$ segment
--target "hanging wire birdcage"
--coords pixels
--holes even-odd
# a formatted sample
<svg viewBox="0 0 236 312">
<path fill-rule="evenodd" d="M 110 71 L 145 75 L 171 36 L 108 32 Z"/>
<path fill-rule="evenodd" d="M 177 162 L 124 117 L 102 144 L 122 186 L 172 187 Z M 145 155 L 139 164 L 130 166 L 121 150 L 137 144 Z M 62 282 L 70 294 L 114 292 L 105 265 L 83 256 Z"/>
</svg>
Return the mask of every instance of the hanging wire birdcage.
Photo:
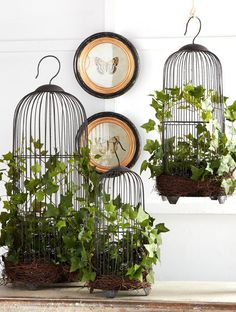
<svg viewBox="0 0 236 312">
<path fill-rule="evenodd" d="M 185 34 L 187 33 L 188 25 L 192 18 L 196 18 L 199 22 L 199 30 L 192 43 L 184 46 L 169 56 L 164 65 L 163 78 L 163 89 L 167 94 L 172 89 L 177 87 L 182 91 L 186 85 L 191 85 L 195 87 L 202 86 L 205 90 L 206 94 L 213 91 L 216 99 L 217 96 L 217 101 L 211 103 L 213 110 L 213 118 L 217 119 L 221 129 L 224 133 L 224 103 L 222 77 L 222 69 L 221 64 L 217 56 L 205 47 L 195 43 L 195 39 L 199 34 L 201 30 L 201 22 L 199 18 L 191 16 L 187 22 Z M 162 141 L 164 155 L 167 155 L 168 141 L 172 141 L 175 151 L 180 141 L 184 142 L 189 133 L 198 141 L 198 125 L 204 124 L 199 109 L 192 106 L 183 110 L 179 108 L 188 106 L 187 100 L 182 98 L 171 109 L 172 118 L 165 118 L 163 122 Z M 173 175 L 189 177 L 189 168 L 185 166 L 183 161 L 181 169 L 179 165 L 177 172 L 173 172 L 173 166 L 169 171 L 171 164 L 176 160 L 173 155 L 163 158 L 164 174 L 167 174 L 171 171 Z M 171 203 L 176 203 L 180 194 L 173 192 L 166 193 L 163 189 L 166 183 L 170 185 L 170 179 L 168 180 L 162 175 L 161 179 L 157 179 L 157 183 L 162 189 L 162 195 L 166 195 Z M 204 160 L 204 153 L 197 154 L 197 164 Z M 180 185 L 181 181 L 172 182 L 176 185 Z M 192 184 L 190 194 L 194 194 Z M 211 192 L 209 195 L 202 195 L 205 196 L 211 196 Z M 163 187 L 160 185 L 163 181 Z M 196 193 L 196 196 L 202 196 Z M 168 109 L 167 105 L 164 109 Z M 190 196 L 186 194 L 182 196 Z"/>
<path fill-rule="evenodd" d="M 140 264 L 142 260 L 142 238 L 140 237 L 141 227 L 136 218 L 132 218 L 129 214 L 136 213 L 140 206 L 145 212 L 144 193 L 144 189 L 142 181 L 139 175 L 125 167 L 118 166 L 113 168 L 101 175 L 100 188 L 102 196 L 98 197 L 98 205 L 99 213 L 96 218 L 95 227 L 95 251 L 93 259 L 93 263 L 96 273 L 96 280 L 90 283 L 91 289 L 101 289 L 105 290 L 108 297 L 113 297 L 118 290 L 138 289 L 142 288 L 148 294 L 150 286 L 144 278 L 143 282 L 127 280 L 127 269 L 136 264 Z M 139 235 L 140 243 L 140 247 L 135 246 Z"/>
<path fill-rule="evenodd" d="M 61 65 L 59 59 L 51 54 L 42 58 L 38 64 L 36 79 L 39 74 L 39 66 L 46 57 L 53 57 L 58 61 L 59 67 L 57 72 L 48 84 L 41 86 L 27 95 L 20 101 L 15 110 L 13 125 L 13 156 L 16 168 L 14 173 L 13 194 L 20 195 L 26 194 L 28 199 L 20 201 L 17 206 L 18 210 L 19 223 L 16 229 L 19 233 L 18 246 L 20 252 L 18 256 L 18 262 L 22 264 L 38 262 L 51 263 L 54 262 L 62 244 L 62 239 L 55 222 L 55 217 L 68 206 L 63 201 L 70 192 L 74 191 L 71 201 L 71 207 L 77 211 L 80 207 L 75 197 L 83 197 L 82 185 L 84 181 L 79 171 L 75 169 L 72 158 L 81 151 L 81 147 L 87 147 L 87 139 L 86 114 L 83 106 L 76 97 L 66 92 L 60 87 L 50 83 L 58 75 Z M 38 263 L 36 271 L 40 269 Z M 78 133 L 80 134 L 78 143 Z M 64 210 L 63 215 L 67 215 Z"/>
</svg>

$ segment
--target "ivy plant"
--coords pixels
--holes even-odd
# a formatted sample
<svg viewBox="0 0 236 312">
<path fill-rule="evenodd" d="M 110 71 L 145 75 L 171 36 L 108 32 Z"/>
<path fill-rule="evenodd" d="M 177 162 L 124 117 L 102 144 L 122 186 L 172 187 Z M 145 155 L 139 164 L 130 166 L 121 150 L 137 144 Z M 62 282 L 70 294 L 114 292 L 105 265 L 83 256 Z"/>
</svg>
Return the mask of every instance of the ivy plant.
<svg viewBox="0 0 236 312">
<path fill-rule="evenodd" d="M 163 223 L 158 224 L 154 224 L 154 220 L 148 213 L 144 211 L 142 205 L 133 206 L 127 203 L 122 203 L 119 195 L 115 199 L 111 200 L 109 195 L 105 194 L 103 198 L 103 209 L 97 211 L 97 227 L 101 221 L 101 228 L 99 228 L 99 233 L 96 239 L 96 243 L 99 244 L 99 253 L 100 251 L 104 264 L 99 263 L 98 265 L 105 265 L 105 269 L 106 271 L 121 277 L 125 277 L 132 280 L 138 280 L 143 281 L 143 277 L 150 283 L 154 283 L 154 276 L 152 268 L 160 259 L 161 232 L 162 233 L 169 231 Z M 94 259 L 94 268 L 96 272 L 96 259 Z"/>
<path fill-rule="evenodd" d="M 156 91 L 151 95 L 152 99 L 150 106 L 154 109 L 155 115 L 155 119 L 149 119 L 148 122 L 141 126 L 148 132 L 155 132 L 154 139 L 148 139 L 143 149 L 150 154 L 148 159 L 144 160 L 141 166 L 141 172 L 149 169 L 152 178 L 157 177 L 163 173 L 171 175 L 183 175 L 183 167 L 185 176 L 197 181 L 212 178 L 219 180 L 226 194 L 232 194 L 236 187 L 236 182 L 234 177 L 234 173 L 236 168 L 236 142 L 235 138 L 236 130 L 236 100 L 232 105 L 227 105 L 227 97 L 221 98 L 212 90 L 206 91 L 203 86 L 184 85 L 182 89 L 178 88 L 170 88 L 160 91 Z M 162 134 L 165 126 L 165 122 L 173 120 L 173 110 L 178 111 L 183 111 L 194 114 L 201 122 L 196 124 L 194 134 L 190 132 L 183 135 L 174 136 L 163 139 Z M 226 131 L 223 130 L 216 117 L 217 105 L 223 101 L 224 103 L 224 116 L 226 120 Z"/>
<path fill-rule="evenodd" d="M 10 152 L 4 155 L 0 160 L 1 164 L 0 179 L 4 184 L 6 192 L 1 198 L 3 205 L 3 210 L 0 215 L 1 230 L 0 245 L 8 248 L 7 260 L 16 263 L 34 258 L 39 260 L 45 258 L 50 259 L 55 263 L 69 265 L 71 272 L 77 272 L 82 280 L 92 279 L 94 274 L 89 275 L 91 263 L 94 226 L 94 204 L 98 185 L 97 181 L 98 177 L 95 170 L 90 164 L 89 151 L 87 147 L 81 148 L 80 152 L 68 158 L 66 162 L 62 161 L 58 152 L 51 156 L 44 149 L 40 141 L 32 139 L 28 152 L 41 161 L 35 161 L 30 167 L 32 175 L 26 174 L 29 169 L 26 158 L 20 156 L 20 151 L 17 158 Z M 82 188 L 78 191 L 79 187 L 68 177 L 75 172 L 79 172 L 83 180 Z M 63 193 L 59 191 L 63 183 Z M 78 198 L 78 192 L 84 196 Z M 48 246 L 47 241 L 50 241 L 50 249 Z M 58 234 L 54 235 L 57 229 Z M 19 186 L 21 181 L 21 189 Z"/>
</svg>

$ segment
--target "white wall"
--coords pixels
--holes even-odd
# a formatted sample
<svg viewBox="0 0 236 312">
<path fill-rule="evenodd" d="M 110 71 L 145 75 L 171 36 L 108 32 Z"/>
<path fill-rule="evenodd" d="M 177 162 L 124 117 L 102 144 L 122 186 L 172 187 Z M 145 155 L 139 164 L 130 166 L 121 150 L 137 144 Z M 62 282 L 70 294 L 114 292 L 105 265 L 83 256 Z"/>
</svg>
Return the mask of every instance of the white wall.
<svg viewBox="0 0 236 312">
<path fill-rule="evenodd" d="M 57 69 L 57 64 L 55 60 L 46 59 L 40 68 L 40 76 L 36 81 L 35 79 L 37 64 L 41 57 L 48 54 L 54 54 L 60 58 L 62 65 L 61 74 L 52 82 L 61 86 L 66 91 L 73 94 L 79 98 L 86 108 L 87 114 L 90 115 L 104 109 L 104 101 L 90 96 L 80 88 L 74 76 L 72 64 L 74 54 L 81 41 L 93 33 L 100 31 L 104 31 L 104 0 L 42 0 L 38 1 L 26 0 L 14 0 L 6 1 L 0 0 L 0 91 L 0 105 L 1 109 L 0 120 L 0 155 L 11 148 L 12 136 L 12 120 L 15 107 L 21 98 L 28 93 L 33 91 L 40 85 L 48 83 L 50 78 L 53 76 Z"/>
<path fill-rule="evenodd" d="M 148 94 L 155 89 L 161 89 L 163 64 L 168 56 L 183 45 L 190 42 L 198 26 L 195 22 L 190 23 L 188 37 L 184 39 L 183 34 L 192 2 L 188 0 L 45 0 L 38 1 L 28 0 L 16 0 L 6 1 L 0 0 L 0 108 L 0 155 L 10 149 L 12 140 L 12 119 L 15 106 L 24 95 L 42 84 L 47 83 L 51 74 L 57 69 L 56 62 L 48 60 L 42 65 L 39 80 L 34 79 L 38 59 L 47 54 L 54 54 L 62 60 L 62 72 L 53 82 L 60 85 L 66 90 L 77 96 L 85 106 L 88 115 L 105 110 L 111 110 L 124 114 L 132 120 L 140 131 L 143 144 L 147 136 L 139 126 L 151 116 Z M 156 216 L 159 222 L 165 222 L 171 231 L 163 237 L 162 262 L 157 271 L 160 280 L 236 280 L 236 202 L 235 198 L 229 199 L 225 205 L 220 205 L 207 199 L 181 199 L 175 207 L 163 202 L 152 189 L 154 182 L 148 179 L 148 174 L 142 174 L 145 185 L 147 210 Z M 140 75 L 135 86 L 126 94 L 114 100 L 102 100 L 91 96 L 80 88 L 74 77 L 72 66 L 74 52 L 82 40 L 94 33 L 105 30 L 117 32 L 125 36 L 133 42 L 137 48 L 140 56 L 141 68 Z M 227 0 L 223 2 L 219 0 L 195 0 L 197 11 L 203 25 L 200 38 L 196 41 L 206 46 L 220 57 L 223 66 L 225 94 L 236 100 L 236 91 L 234 78 L 236 65 L 235 51 L 236 43 L 236 28 L 234 24 L 236 4 L 234 0 Z M 143 153 L 134 169 L 138 172 L 144 155 Z"/>
</svg>

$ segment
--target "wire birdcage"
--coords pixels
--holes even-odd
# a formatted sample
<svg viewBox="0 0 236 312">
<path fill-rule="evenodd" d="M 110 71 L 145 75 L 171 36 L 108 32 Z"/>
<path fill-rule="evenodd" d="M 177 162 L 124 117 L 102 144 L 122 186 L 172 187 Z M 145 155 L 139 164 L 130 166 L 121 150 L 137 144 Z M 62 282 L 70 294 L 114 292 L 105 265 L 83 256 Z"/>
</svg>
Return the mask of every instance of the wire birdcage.
<svg viewBox="0 0 236 312">
<path fill-rule="evenodd" d="M 51 208 L 58 208 L 61 196 L 67 194 L 70 187 L 76 187 L 76 192 L 72 199 L 72 205 L 75 210 L 79 210 L 79 204 L 75 197 L 82 197 L 83 191 L 81 186 L 83 183 L 83 178 L 78 171 L 73 170 L 70 160 L 80 148 L 87 146 L 87 139 L 86 114 L 83 106 L 76 97 L 66 92 L 60 87 L 51 83 L 54 78 L 58 75 L 61 65 L 59 59 L 51 54 L 42 58 L 38 64 L 36 79 L 39 74 L 39 67 L 43 59 L 49 57 L 53 57 L 58 61 L 59 67 L 57 72 L 51 79 L 49 84 L 43 85 L 27 95 L 20 101 L 15 110 L 13 125 L 13 156 L 17 166 L 24 162 L 25 170 L 18 175 L 15 173 L 14 189 L 18 193 L 29 193 L 28 200 L 19 205 L 19 214 L 22 216 L 21 231 L 20 261 L 24 263 L 38 260 L 42 260 L 48 262 L 54 261 L 61 244 L 61 238 L 52 219 L 45 216 L 49 203 Z M 26 190 L 26 181 L 32 179 L 37 189 L 37 181 L 44 176 L 49 165 L 48 161 L 53 159 L 54 156 L 65 168 L 65 173 L 58 176 L 55 180 L 57 191 L 47 191 L 51 187 L 56 187 L 53 184 L 45 185 L 43 192 L 37 194 L 29 191 L 29 186 Z M 78 143 L 78 134 L 80 131 L 80 138 Z M 83 133 L 81 136 L 81 128 Z"/>
<path fill-rule="evenodd" d="M 199 21 L 199 30 L 197 34 L 194 38 L 191 44 L 185 45 L 168 57 L 164 65 L 163 78 L 163 90 L 168 93 L 168 89 L 177 87 L 182 91 L 185 85 L 201 86 L 205 89 L 206 94 L 212 91 L 217 95 L 217 103 L 211 103 L 213 110 L 213 116 L 218 122 L 221 128 L 222 132 L 224 132 L 224 99 L 223 94 L 222 71 L 221 63 L 216 55 L 203 46 L 195 43 L 195 39 L 199 35 L 201 28 L 201 22 L 198 17 L 194 17 Z M 187 107 L 188 105 L 187 100 L 181 99 L 171 109 L 172 118 L 167 118 L 163 121 L 162 140 L 164 155 L 168 144 L 166 142 L 172 138 L 174 140 L 173 145 L 176 150 L 179 141 L 184 139 L 188 135 L 190 134 L 198 140 L 198 131 L 197 125 L 204 124 L 200 113 L 198 109 L 191 106 L 190 108 L 180 109 L 180 106 Z M 171 157 L 163 157 L 164 173 L 168 174 L 169 170 L 170 162 L 176 161 Z M 183 167 L 178 169 L 177 175 L 189 177 L 189 168 L 185 168 L 183 163 Z M 204 155 L 200 154 L 196 157 L 199 164 L 204 159 Z M 193 17 L 190 17 L 186 25 L 185 35 L 187 32 L 188 24 Z M 176 202 L 177 198 L 172 200 Z"/>
<path fill-rule="evenodd" d="M 132 288 L 142 288 L 147 290 L 149 286 L 148 283 L 132 285 L 132 281 L 125 285 L 127 277 L 127 268 L 140 263 L 142 258 L 137 247 L 134 245 L 140 232 L 140 226 L 135 218 L 124 218 L 124 209 L 135 211 L 140 207 L 145 211 L 144 195 L 144 189 L 142 181 L 139 175 L 125 167 L 118 166 L 113 168 L 101 175 L 100 186 L 102 196 L 98 200 L 98 204 L 99 214 L 96 219 L 95 226 L 95 253 L 93 259 L 93 263 L 97 276 L 96 281 L 91 283 L 91 288 L 99 288 L 108 291 L 107 296 L 113 297 L 113 291 L 122 290 L 126 290 Z M 107 218 L 108 214 L 111 218 L 113 207 L 114 209 L 114 220 Z"/>
</svg>

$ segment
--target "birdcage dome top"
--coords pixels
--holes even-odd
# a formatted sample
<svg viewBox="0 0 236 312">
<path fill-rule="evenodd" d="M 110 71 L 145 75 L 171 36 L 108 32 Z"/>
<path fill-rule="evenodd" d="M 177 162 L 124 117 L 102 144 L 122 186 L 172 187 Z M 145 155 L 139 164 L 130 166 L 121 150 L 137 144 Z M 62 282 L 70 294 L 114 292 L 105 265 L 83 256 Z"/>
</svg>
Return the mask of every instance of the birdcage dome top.
<svg viewBox="0 0 236 312">
<path fill-rule="evenodd" d="M 126 167 L 122 166 L 116 166 L 110 169 L 110 170 L 103 174 L 103 175 L 107 175 L 105 176 L 110 175 L 117 174 L 118 172 L 121 173 L 130 172 L 131 170 Z"/>
<path fill-rule="evenodd" d="M 60 87 L 56 85 L 52 84 L 45 84 L 47 85 L 43 85 L 39 87 L 34 91 L 36 92 L 64 92 L 64 90 Z"/>
<path fill-rule="evenodd" d="M 182 47 L 178 50 L 178 52 L 187 51 L 192 52 L 190 51 L 203 52 L 211 52 L 204 46 L 199 44 L 195 44 L 195 43 L 193 44 L 188 44 Z"/>
</svg>

